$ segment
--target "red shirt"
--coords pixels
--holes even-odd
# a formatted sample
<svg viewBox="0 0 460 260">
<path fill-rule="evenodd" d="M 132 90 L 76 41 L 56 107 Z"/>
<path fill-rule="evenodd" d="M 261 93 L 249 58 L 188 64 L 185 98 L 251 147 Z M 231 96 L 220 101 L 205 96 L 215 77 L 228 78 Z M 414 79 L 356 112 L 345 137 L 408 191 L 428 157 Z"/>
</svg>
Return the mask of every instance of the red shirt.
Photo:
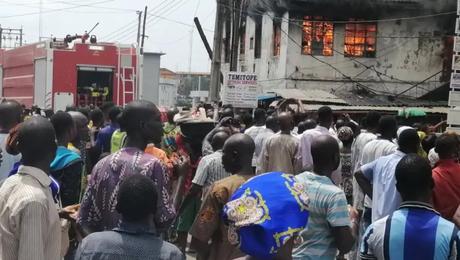
<svg viewBox="0 0 460 260">
<path fill-rule="evenodd" d="M 445 219 L 451 220 L 455 212 L 460 205 L 460 164 L 453 160 L 445 159 L 439 161 L 434 169 L 433 168 L 432 175 L 434 180 L 435 186 L 433 196 L 434 207 Z"/>
</svg>

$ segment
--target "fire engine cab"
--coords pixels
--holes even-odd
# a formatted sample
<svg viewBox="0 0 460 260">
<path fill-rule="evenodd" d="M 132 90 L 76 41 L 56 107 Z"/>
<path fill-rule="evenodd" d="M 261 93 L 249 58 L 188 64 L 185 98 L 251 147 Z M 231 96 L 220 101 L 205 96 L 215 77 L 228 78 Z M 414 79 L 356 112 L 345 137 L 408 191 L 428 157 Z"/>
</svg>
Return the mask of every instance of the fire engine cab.
<svg viewBox="0 0 460 260">
<path fill-rule="evenodd" d="M 135 46 L 110 43 L 97 43 L 92 39 L 87 44 L 84 39 L 82 42 L 69 44 L 68 36 L 62 41 L 50 41 L 40 42 L 8 50 L 0 50 L 0 97 L 17 100 L 27 106 L 35 105 L 44 109 L 64 110 L 67 105 L 83 106 L 88 105 L 100 105 L 106 101 L 112 101 L 118 105 L 123 105 L 137 98 L 150 99 L 155 99 L 152 89 L 158 88 L 159 66 L 161 53 L 146 53 L 140 56 Z M 148 66 L 143 66 L 145 60 Z M 145 74 L 146 78 L 141 77 Z"/>
</svg>

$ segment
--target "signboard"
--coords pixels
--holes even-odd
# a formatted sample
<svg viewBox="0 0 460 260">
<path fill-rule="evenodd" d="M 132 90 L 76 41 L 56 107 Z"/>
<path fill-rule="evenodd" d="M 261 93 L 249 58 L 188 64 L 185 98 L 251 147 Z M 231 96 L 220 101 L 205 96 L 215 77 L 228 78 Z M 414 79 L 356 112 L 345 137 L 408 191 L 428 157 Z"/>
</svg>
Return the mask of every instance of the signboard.
<svg viewBox="0 0 460 260">
<path fill-rule="evenodd" d="M 257 75 L 248 73 L 236 72 L 229 72 L 226 76 L 224 82 L 224 86 L 222 90 L 222 101 L 224 105 L 229 104 L 236 108 L 256 108 L 258 104 L 257 101 L 257 97 L 260 93 L 260 89 L 257 84 Z"/>
<path fill-rule="evenodd" d="M 454 39 L 454 52 L 460 52 L 460 36 L 455 36 Z"/>
<path fill-rule="evenodd" d="M 460 73 L 452 72 L 451 77 L 450 87 L 453 89 L 460 89 Z"/>
<path fill-rule="evenodd" d="M 452 69 L 455 70 L 460 70 L 460 55 L 454 55 L 453 58 L 453 62 Z"/>
</svg>

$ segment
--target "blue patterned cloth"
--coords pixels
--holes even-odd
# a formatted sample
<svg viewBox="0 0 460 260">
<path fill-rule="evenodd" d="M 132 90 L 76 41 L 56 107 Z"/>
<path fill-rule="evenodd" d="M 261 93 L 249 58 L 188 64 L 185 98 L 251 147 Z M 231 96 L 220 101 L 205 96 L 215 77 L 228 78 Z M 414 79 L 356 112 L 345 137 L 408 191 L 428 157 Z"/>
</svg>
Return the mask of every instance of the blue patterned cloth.
<svg viewBox="0 0 460 260">
<path fill-rule="evenodd" d="M 224 206 L 223 215 L 224 220 L 229 223 L 229 240 L 233 245 L 238 245 L 241 251 L 251 256 L 261 259 L 271 259 L 285 243 L 295 236 L 306 227 L 309 215 L 308 208 L 309 199 L 303 184 L 296 181 L 293 175 L 285 174 L 277 172 L 259 175 L 249 180 L 238 189 L 233 195 L 230 201 Z"/>
</svg>

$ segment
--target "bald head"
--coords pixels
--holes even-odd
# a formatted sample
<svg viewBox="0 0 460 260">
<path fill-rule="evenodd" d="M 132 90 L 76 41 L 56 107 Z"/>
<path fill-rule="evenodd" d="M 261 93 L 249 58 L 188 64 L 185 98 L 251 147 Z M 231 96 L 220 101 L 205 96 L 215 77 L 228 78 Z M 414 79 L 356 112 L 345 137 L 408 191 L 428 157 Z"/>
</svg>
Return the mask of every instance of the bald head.
<svg viewBox="0 0 460 260">
<path fill-rule="evenodd" d="M 276 133 L 277 132 L 280 130 L 279 121 L 277 116 L 275 115 L 271 115 L 267 117 L 266 122 L 266 128 L 270 129 L 271 130 Z"/>
<path fill-rule="evenodd" d="M 228 138 L 224 145 L 223 150 L 223 154 L 222 161 L 223 165 L 227 172 L 234 174 L 241 172 L 242 170 L 251 169 L 252 158 L 255 148 L 254 142 L 250 136 L 243 134 L 236 134 Z"/>
<path fill-rule="evenodd" d="M 24 165 L 32 166 L 40 168 L 46 172 L 50 164 L 54 158 L 57 146 L 55 132 L 54 128 L 50 121 L 42 117 L 34 117 L 22 123 L 18 133 L 18 149 L 21 154 Z"/>
<path fill-rule="evenodd" d="M 290 133 L 294 126 L 294 122 L 293 117 L 291 113 L 284 112 L 280 114 L 279 114 L 278 118 L 280 126 L 280 130 L 284 133 Z"/>
<path fill-rule="evenodd" d="M 223 131 L 218 131 L 220 132 L 215 133 L 212 139 L 211 144 L 214 151 L 217 151 L 222 149 L 224 145 L 224 144 L 229 137 L 230 136 L 227 132 Z"/>
<path fill-rule="evenodd" d="M 79 140 L 86 140 L 89 138 L 88 119 L 83 113 L 74 111 L 69 111 L 71 112 L 68 112 L 74 121 L 76 126 L 77 134 L 76 139 Z"/>
<path fill-rule="evenodd" d="M 149 101 L 141 100 L 128 103 L 122 113 L 121 120 L 127 133 L 127 136 L 132 138 L 136 136 L 138 138 L 142 138 L 144 141 L 156 143 L 160 143 L 163 131 L 161 122 L 160 113 L 156 105 Z"/>
<path fill-rule="evenodd" d="M 14 127 L 22 121 L 22 117 L 23 109 L 21 105 L 17 101 L 13 100 L 4 100 L 0 105 L 0 130 L 6 131 L 6 132 L 13 128 Z"/>
<path fill-rule="evenodd" d="M 314 139 L 311 145 L 311 151 L 314 167 L 315 173 L 327 176 L 330 176 L 331 173 L 338 168 L 340 161 L 339 151 L 339 147 L 338 143 L 336 139 L 329 135 L 321 135 Z"/>
</svg>

